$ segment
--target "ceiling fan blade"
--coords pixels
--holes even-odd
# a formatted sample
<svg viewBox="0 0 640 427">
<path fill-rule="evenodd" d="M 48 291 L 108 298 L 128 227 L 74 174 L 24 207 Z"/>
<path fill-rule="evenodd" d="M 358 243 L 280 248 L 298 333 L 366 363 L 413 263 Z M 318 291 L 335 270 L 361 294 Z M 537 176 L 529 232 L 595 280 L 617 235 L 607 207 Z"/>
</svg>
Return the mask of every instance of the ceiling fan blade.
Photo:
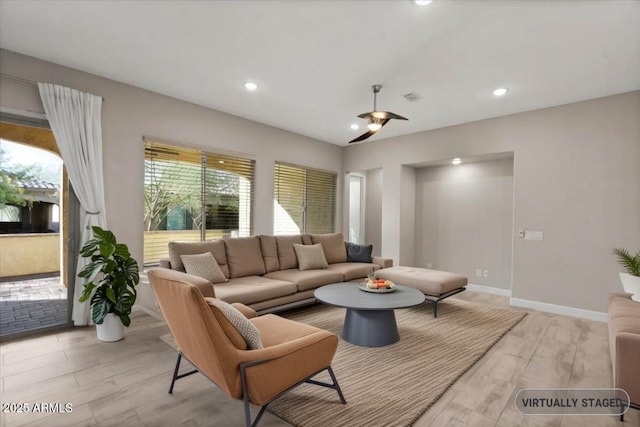
<svg viewBox="0 0 640 427">
<path fill-rule="evenodd" d="M 381 125 L 380 129 L 379 129 L 375 131 L 370 131 L 370 130 L 356 138 L 348 142 L 351 143 L 362 141 L 372 136 L 378 132 L 384 127 L 389 120 L 390 119 L 385 119 L 380 123 Z"/>
<path fill-rule="evenodd" d="M 382 112 L 374 112 L 374 117 L 387 119 L 391 119 L 408 120 L 408 119 L 404 117 L 391 112 L 387 112 L 386 111 Z"/>
<path fill-rule="evenodd" d="M 390 119 L 409 120 L 404 117 L 391 112 L 383 111 L 374 111 L 367 113 L 363 113 L 357 116 L 357 117 L 365 119 L 369 119 L 373 118 L 378 119 Z"/>
</svg>

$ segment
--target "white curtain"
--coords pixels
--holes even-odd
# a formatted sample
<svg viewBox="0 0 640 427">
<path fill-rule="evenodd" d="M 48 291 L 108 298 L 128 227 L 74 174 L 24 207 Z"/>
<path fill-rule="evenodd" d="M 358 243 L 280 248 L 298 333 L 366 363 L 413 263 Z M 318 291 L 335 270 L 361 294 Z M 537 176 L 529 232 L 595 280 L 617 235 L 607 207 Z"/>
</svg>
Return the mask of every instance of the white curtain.
<svg viewBox="0 0 640 427">
<path fill-rule="evenodd" d="M 80 219 L 81 233 L 79 247 L 92 237 L 91 226 L 107 227 L 105 211 L 102 156 L 101 106 L 103 98 L 66 87 L 45 83 L 38 83 L 39 91 L 47 118 L 49 122 L 68 173 L 70 181 L 81 205 Z M 74 324 L 78 326 L 90 324 L 90 310 L 89 303 L 79 303 L 78 299 L 82 292 L 83 279 L 76 278 L 72 317 Z M 79 256 L 77 267 L 77 273 L 88 264 L 87 260 Z"/>
</svg>

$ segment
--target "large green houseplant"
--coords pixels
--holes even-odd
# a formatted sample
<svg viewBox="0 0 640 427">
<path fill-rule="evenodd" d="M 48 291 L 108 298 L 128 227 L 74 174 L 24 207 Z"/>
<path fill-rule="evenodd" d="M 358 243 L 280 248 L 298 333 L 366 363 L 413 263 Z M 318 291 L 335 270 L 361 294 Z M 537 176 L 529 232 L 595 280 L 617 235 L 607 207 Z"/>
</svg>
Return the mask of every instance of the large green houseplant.
<svg viewBox="0 0 640 427">
<path fill-rule="evenodd" d="M 620 265 L 622 265 L 625 271 L 624 273 L 620 272 L 620 278 L 625 292 L 631 293 L 634 301 L 640 302 L 640 250 L 634 254 L 623 248 L 614 248 L 614 252 Z"/>
<path fill-rule="evenodd" d="M 114 322 L 109 319 L 115 319 L 116 326 L 123 330 L 122 326 L 130 326 L 130 316 L 137 294 L 135 287 L 139 282 L 139 269 L 136 260 L 131 257 L 127 245 L 117 242 L 114 234 L 95 225 L 92 229 L 94 238 L 86 242 L 80 251 L 81 256 L 90 259 L 90 263 L 84 267 L 78 276 L 85 279 L 83 291 L 79 301 L 84 302 L 90 299 L 91 317 L 98 329 L 98 338 L 102 339 L 100 327 L 107 320 L 110 325 Z M 122 333 L 118 339 L 103 339 L 107 341 L 114 341 L 122 338 Z"/>
</svg>

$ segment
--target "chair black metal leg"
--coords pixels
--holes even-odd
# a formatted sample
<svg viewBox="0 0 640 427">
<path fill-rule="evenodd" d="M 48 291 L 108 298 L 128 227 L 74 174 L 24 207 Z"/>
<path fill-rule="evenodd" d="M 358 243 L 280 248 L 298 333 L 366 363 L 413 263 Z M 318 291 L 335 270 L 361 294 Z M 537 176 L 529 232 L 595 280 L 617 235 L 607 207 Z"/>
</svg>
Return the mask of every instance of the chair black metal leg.
<svg viewBox="0 0 640 427">
<path fill-rule="evenodd" d="M 434 301 L 434 318 L 437 318 L 437 311 L 438 305 L 438 301 Z"/>
<path fill-rule="evenodd" d="M 251 422 L 250 406 L 246 378 L 246 368 L 267 362 L 269 360 L 262 360 L 260 361 L 248 362 L 240 365 L 241 385 L 242 385 L 244 409 L 245 413 L 245 419 L 246 427 L 255 427 L 258 423 L 270 403 L 290 390 L 298 386 L 304 382 L 329 388 L 336 390 L 342 404 L 347 404 L 336 377 L 331 367 L 331 365 L 315 373 L 272 398 L 269 402 L 262 406 L 258 414 L 255 419 Z M 333 384 L 330 384 L 313 380 L 312 377 L 327 369 L 332 380 Z"/>
<path fill-rule="evenodd" d="M 334 373 L 331 366 L 330 365 L 327 369 L 332 380 L 334 386 L 338 394 L 342 404 L 346 404 L 347 403 L 345 399 L 341 389 Z"/>
<path fill-rule="evenodd" d="M 172 393 L 176 380 L 180 379 L 198 372 L 200 372 L 196 369 L 183 374 L 178 374 L 181 361 L 182 357 L 182 353 L 179 353 L 178 356 L 174 370 L 172 379 L 171 384 L 169 389 L 169 393 L 172 394 Z"/>
<path fill-rule="evenodd" d="M 170 387 L 168 393 L 171 394 L 173 390 L 175 382 L 177 379 L 179 368 L 181 361 L 182 355 L 183 354 L 179 353 L 177 359 Z"/>
</svg>

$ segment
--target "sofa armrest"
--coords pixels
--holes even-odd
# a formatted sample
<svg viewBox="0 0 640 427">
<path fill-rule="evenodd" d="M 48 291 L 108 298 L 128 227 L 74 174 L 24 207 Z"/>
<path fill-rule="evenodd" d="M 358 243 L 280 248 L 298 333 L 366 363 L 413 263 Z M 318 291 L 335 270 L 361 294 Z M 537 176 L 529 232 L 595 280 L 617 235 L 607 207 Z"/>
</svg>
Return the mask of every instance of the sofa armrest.
<svg viewBox="0 0 640 427">
<path fill-rule="evenodd" d="M 159 267 L 169 269 L 171 269 L 171 262 L 169 258 L 161 258 L 159 262 Z"/>
<path fill-rule="evenodd" d="M 243 314 L 246 318 L 250 319 L 251 318 L 255 318 L 257 315 L 256 311 L 245 305 L 241 303 L 232 303 L 231 305 L 234 307 Z"/>
<path fill-rule="evenodd" d="M 638 356 L 640 353 L 640 334 L 634 333 L 620 332 L 615 337 L 615 353 L 614 370 L 613 374 L 615 387 L 623 388 L 629 394 L 631 402 L 635 404 L 640 404 L 640 365 L 638 362 Z"/>
<path fill-rule="evenodd" d="M 372 258 L 372 263 L 377 265 L 381 267 L 382 268 L 388 268 L 393 266 L 393 259 L 374 256 Z"/>
</svg>

